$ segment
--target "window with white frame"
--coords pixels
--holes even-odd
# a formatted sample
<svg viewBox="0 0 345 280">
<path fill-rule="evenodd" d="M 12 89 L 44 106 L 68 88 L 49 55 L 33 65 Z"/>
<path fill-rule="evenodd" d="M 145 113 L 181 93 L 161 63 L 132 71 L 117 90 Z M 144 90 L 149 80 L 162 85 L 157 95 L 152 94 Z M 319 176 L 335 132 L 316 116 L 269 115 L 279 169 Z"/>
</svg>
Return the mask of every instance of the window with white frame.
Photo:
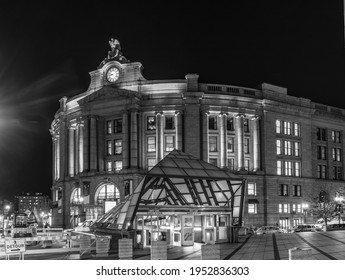
<svg viewBox="0 0 345 280">
<path fill-rule="evenodd" d="M 299 123 L 295 123 L 293 124 L 294 128 L 294 136 L 299 137 L 300 135 L 300 124 Z"/>
<path fill-rule="evenodd" d="M 277 155 L 281 155 L 282 153 L 282 140 L 278 139 L 277 141 L 276 139 L 276 151 Z"/>
<path fill-rule="evenodd" d="M 209 139 L 209 151 L 212 152 L 217 152 L 217 136 L 210 136 Z"/>
<path fill-rule="evenodd" d="M 248 214 L 257 214 L 257 204 L 253 203 L 248 203 Z"/>
<path fill-rule="evenodd" d="M 248 183 L 247 186 L 247 191 L 248 195 L 251 195 L 256 196 L 256 183 Z"/>
<path fill-rule="evenodd" d="M 284 164 L 284 174 L 287 176 L 292 176 L 292 162 L 290 161 L 285 161 Z"/>
<path fill-rule="evenodd" d="M 302 205 L 300 204 L 292 204 L 292 211 L 296 213 L 302 213 Z"/>
<path fill-rule="evenodd" d="M 282 162 L 283 161 L 279 160 L 277 162 L 277 175 L 283 175 L 282 168 Z"/>
<path fill-rule="evenodd" d="M 335 143 L 341 143 L 341 132 L 339 131 L 332 131 L 332 141 Z"/>
<path fill-rule="evenodd" d="M 333 161 L 341 162 L 341 149 L 339 148 L 334 148 L 333 147 L 332 152 Z"/>
<path fill-rule="evenodd" d="M 123 166 L 122 160 L 118 160 L 120 161 L 114 161 L 114 167 L 115 171 L 118 171 L 122 170 Z"/>
<path fill-rule="evenodd" d="M 114 153 L 115 155 L 119 155 L 122 154 L 122 139 L 115 139 L 114 142 L 115 149 Z"/>
<path fill-rule="evenodd" d="M 294 142 L 294 156 L 299 157 L 301 155 L 300 148 L 300 142 Z"/>
<path fill-rule="evenodd" d="M 289 135 L 293 134 L 290 132 L 292 132 L 291 127 L 291 122 L 285 121 L 284 122 L 284 134 Z"/>
<path fill-rule="evenodd" d="M 107 130 L 107 134 L 112 134 L 112 121 L 110 120 L 106 122 Z"/>
<path fill-rule="evenodd" d="M 107 155 L 112 155 L 112 140 L 107 140 Z"/>
<path fill-rule="evenodd" d="M 209 130 L 217 130 L 217 116 L 209 116 Z"/>
<path fill-rule="evenodd" d="M 170 130 L 175 128 L 175 124 L 174 122 L 175 116 L 165 116 L 165 129 Z"/>
<path fill-rule="evenodd" d="M 281 134 L 282 132 L 282 121 L 278 120 L 276 120 L 276 132 L 277 134 Z"/>
<path fill-rule="evenodd" d="M 107 171 L 108 172 L 112 172 L 113 170 L 112 166 L 112 162 L 111 161 L 107 161 L 106 165 Z"/>
<path fill-rule="evenodd" d="M 290 141 L 284 141 L 284 154 L 287 155 L 292 155 L 292 142 Z"/>
</svg>

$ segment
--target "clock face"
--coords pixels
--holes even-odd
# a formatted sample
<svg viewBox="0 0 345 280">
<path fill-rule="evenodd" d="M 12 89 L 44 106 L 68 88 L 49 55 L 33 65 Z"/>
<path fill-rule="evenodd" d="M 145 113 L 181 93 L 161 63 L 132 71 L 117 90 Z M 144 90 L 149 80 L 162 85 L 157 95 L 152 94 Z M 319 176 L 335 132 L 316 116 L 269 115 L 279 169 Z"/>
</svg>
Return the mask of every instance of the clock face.
<svg viewBox="0 0 345 280">
<path fill-rule="evenodd" d="M 119 69 L 115 67 L 110 68 L 107 72 L 106 77 L 109 82 L 114 82 L 118 80 L 119 76 L 120 72 L 119 74 Z"/>
</svg>

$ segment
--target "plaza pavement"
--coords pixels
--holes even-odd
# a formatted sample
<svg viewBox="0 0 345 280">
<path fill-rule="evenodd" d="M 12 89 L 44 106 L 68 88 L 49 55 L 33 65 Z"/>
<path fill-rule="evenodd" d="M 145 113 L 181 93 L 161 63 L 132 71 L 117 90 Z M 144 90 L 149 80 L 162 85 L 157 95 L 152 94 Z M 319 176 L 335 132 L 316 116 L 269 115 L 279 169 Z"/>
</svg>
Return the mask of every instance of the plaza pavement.
<svg viewBox="0 0 345 280">
<path fill-rule="evenodd" d="M 329 232 L 314 232 L 292 233 L 283 233 L 260 235 L 254 235 L 240 236 L 237 243 L 226 243 L 220 244 L 220 252 L 222 260 L 289 260 L 289 249 L 296 247 L 303 249 L 312 249 L 313 260 L 345 260 L 345 231 L 331 231 Z M 178 247 L 169 247 L 167 253 L 168 260 L 201 260 L 201 248 L 202 244 L 196 242 L 194 246 Z M 79 254 L 44 254 L 40 255 L 27 255 L 24 259 L 31 260 L 41 260 L 45 259 L 54 260 L 75 260 L 79 259 Z M 133 252 L 133 259 L 138 260 L 150 260 L 150 247 L 143 249 L 135 249 Z M 118 259 L 118 255 L 114 252 L 110 252 L 109 256 L 103 257 L 99 257 L 92 255 L 87 259 L 94 260 L 114 260 Z"/>
</svg>

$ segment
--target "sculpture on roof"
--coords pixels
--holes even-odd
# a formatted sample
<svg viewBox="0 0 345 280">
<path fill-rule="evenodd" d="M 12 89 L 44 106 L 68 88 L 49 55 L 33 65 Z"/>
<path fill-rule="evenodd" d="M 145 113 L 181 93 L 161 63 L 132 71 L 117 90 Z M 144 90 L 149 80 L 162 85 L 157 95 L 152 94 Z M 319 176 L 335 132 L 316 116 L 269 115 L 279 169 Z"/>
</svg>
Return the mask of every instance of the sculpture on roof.
<svg viewBox="0 0 345 280">
<path fill-rule="evenodd" d="M 120 62 L 121 63 L 126 63 L 131 62 L 125 57 L 124 57 L 121 51 L 121 47 L 120 42 L 116 39 L 111 38 L 111 39 L 109 42 L 109 44 L 111 49 L 112 50 L 108 51 L 108 57 L 103 60 L 98 68 L 100 68 L 109 61 L 115 60 Z"/>
</svg>

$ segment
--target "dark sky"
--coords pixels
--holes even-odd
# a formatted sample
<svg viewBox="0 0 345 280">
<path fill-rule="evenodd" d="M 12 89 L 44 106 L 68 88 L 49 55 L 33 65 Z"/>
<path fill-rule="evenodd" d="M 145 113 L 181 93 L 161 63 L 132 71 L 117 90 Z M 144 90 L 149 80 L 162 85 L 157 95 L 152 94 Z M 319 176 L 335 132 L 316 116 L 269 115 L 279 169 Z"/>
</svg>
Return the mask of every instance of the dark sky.
<svg viewBox="0 0 345 280">
<path fill-rule="evenodd" d="M 312 99 L 313 101 L 345 108 L 345 85 L 343 9 L 341 1 L 208 1 L 204 4 L 193 1 L 83 1 L 77 6 L 75 1 L 61 1 L 5 1 L 9 4 L 0 6 L 0 198 L 10 199 L 24 191 L 50 193 L 52 158 L 51 139 L 49 128 L 59 104 L 58 100 L 64 96 L 70 97 L 86 90 L 89 84 L 89 72 L 94 70 L 107 55 L 109 38 L 115 38 L 120 41 L 123 53 L 129 60 L 142 62 L 146 79 L 183 79 L 187 73 L 198 73 L 200 82 L 217 83 L 239 86 L 254 87 L 263 82 L 271 83 L 288 88 L 288 94 Z"/>
</svg>

